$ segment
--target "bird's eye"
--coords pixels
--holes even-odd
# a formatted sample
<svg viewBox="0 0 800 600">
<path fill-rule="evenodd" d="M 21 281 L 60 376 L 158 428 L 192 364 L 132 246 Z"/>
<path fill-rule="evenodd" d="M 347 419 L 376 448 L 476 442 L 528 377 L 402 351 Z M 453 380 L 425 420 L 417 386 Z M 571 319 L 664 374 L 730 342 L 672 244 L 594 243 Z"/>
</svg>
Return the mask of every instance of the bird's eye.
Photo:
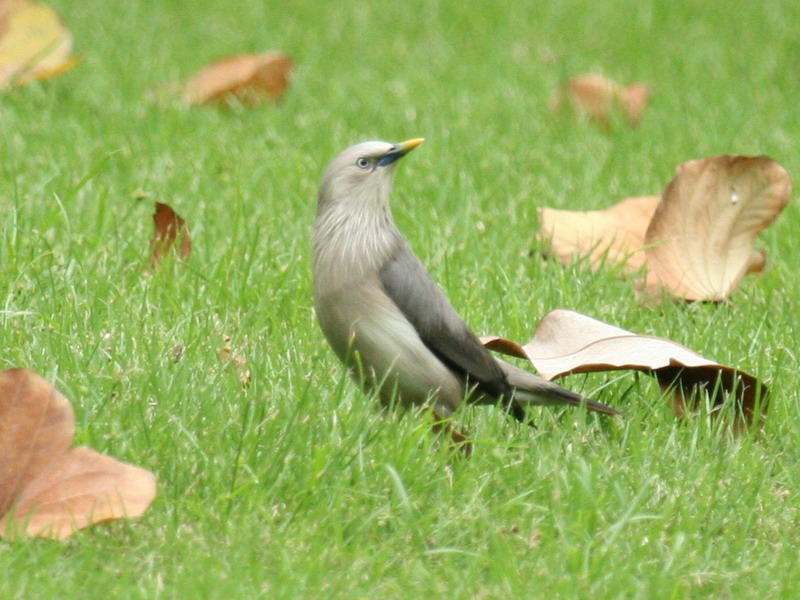
<svg viewBox="0 0 800 600">
<path fill-rule="evenodd" d="M 361 169 L 364 170 L 368 169 L 370 165 L 370 160 L 364 157 L 361 157 L 356 160 L 356 166 Z"/>
</svg>

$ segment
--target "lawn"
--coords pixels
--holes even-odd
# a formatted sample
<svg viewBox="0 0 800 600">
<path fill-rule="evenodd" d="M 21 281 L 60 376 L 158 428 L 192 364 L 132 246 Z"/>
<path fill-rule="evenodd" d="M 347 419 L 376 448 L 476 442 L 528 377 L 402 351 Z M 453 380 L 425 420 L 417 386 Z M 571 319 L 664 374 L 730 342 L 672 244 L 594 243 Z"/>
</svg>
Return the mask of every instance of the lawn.
<svg viewBox="0 0 800 600">
<path fill-rule="evenodd" d="M 720 154 L 769 155 L 798 177 L 800 4 L 792 0 L 753 3 L 592 1 L 492 3 L 453 0 L 382 3 L 177 1 L 53 2 L 74 33 L 81 65 L 57 78 L 0 95 L 0 368 L 28 366 L 52 381 L 74 403 L 78 442 L 157 473 L 160 494 L 143 518 L 84 529 L 63 543 L 43 540 L 0 542 L 1 599 L 72 598 L 765 598 L 796 597 L 800 528 L 797 323 L 800 214 L 793 203 L 759 239 L 769 264 L 723 304 L 643 306 L 618 274 L 541 260 L 536 207 L 578 209 L 602 208 L 628 196 L 660 193 L 682 161 Z M 669 337 L 715 360 L 753 372 L 773 390 L 764 435 L 732 439 L 702 419 L 677 421 L 652 379 L 627 372 L 567 377 L 561 383 L 626 412 L 615 421 L 574 410 L 536 410 L 537 429 L 518 426 L 492 408 L 465 408 L 456 417 L 476 441 L 472 459 L 455 459 L 421 415 L 384 414 L 352 384 L 325 343 L 312 310 L 309 254 L 318 182 L 328 161 L 346 146 L 367 139 L 405 140 L 416 136 L 428 139 L 397 168 L 394 215 L 413 247 L 475 332 L 526 341 L 545 312 L 563 306 L 640 333 Z M 174 89 L 202 65 L 229 54 L 281 48 L 297 61 L 293 83 L 282 103 L 254 109 L 185 108 Z M 638 129 L 616 120 L 609 130 L 547 111 L 548 99 L 565 77 L 598 71 L 623 83 L 647 81 L 653 95 Z M 186 220 L 194 242 L 189 261 L 168 260 L 147 277 L 154 201 L 170 203 Z M 248 359 L 250 386 L 219 359 L 223 340 Z"/>
</svg>

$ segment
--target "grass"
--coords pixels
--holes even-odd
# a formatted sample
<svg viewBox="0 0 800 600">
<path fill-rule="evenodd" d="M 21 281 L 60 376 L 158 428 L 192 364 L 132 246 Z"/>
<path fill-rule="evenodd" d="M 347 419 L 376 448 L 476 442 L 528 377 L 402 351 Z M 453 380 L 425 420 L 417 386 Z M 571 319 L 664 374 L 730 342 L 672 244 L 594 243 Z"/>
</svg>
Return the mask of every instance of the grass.
<svg viewBox="0 0 800 600">
<path fill-rule="evenodd" d="M 29 366 L 54 382 L 76 407 L 78 442 L 152 470 L 159 476 L 159 496 L 143 519 L 90 528 L 65 542 L 0 542 L 0 598 L 708 598 L 793 597 L 800 574 L 797 553 L 799 519 L 797 316 L 798 209 L 792 204 L 758 242 L 770 255 L 767 274 L 747 280 L 729 305 L 642 308 L 626 283 L 612 274 L 540 261 L 535 236 L 537 206 L 592 208 L 663 189 L 680 161 L 722 153 L 769 154 L 794 174 L 800 173 L 797 53 L 797 2 L 764 1 L 737 12 L 728 2 L 485 3 L 456 1 L 380 3 L 143 2 L 76 3 L 52 1 L 72 28 L 83 64 L 64 76 L 0 96 L 0 367 Z M 309 239 L 320 172 L 337 152 L 358 140 L 428 138 L 398 169 L 395 216 L 419 255 L 475 330 L 525 341 L 543 313 L 564 306 L 638 332 L 667 336 L 721 362 L 751 371 L 773 387 L 771 412 L 762 439 L 731 440 L 703 421 L 676 422 L 648 377 L 620 374 L 567 378 L 567 385 L 627 411 L 627 419 L 612 422 L 575 411 L 540 411 L 537 430 L 518 427 L 491 409 L 467 409 L 457 415 L 477 440 L 472 460 L 453 460 L 420 415 L 384 415 L 347 380 L 316 327 L 310 295 Z M 254 110 L 185 109 L 171 99 L 168 86 L 227 53 L 283 48 L 298 62 L 294 83 L 283 104 Z M 598 70 L 624 83 L 640 80 L 653 84 L 652 101 L 638 130 L 616 125 L 609 132 L 545 111 L 551 91 L 564 77 Z M 190 225 L 195 247 L 188 264 L 166 263 L 153 277 L 143 277 L 155 200 L 172 204 Z M 223 334 L 249 359 L 252 383 L 245 389 L 217 357 Z"/>
</svg>

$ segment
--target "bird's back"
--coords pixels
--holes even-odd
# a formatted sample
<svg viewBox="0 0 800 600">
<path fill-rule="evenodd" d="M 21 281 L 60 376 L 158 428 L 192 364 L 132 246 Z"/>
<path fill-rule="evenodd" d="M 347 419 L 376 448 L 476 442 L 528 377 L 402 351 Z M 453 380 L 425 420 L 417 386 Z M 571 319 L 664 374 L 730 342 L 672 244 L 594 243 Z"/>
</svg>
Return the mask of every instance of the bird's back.
<svg viewBox="0 0 800 600">
<path fill-rule="evenodd" d="M 494 398 L 503 397 L 510 392 L 503 371 L 459 315 L 419 260 L 402 240 L 395 252 L 383 266 L 380 272 L 380 281 L 387 294 L 413 326 L 425 345 L 443 362 L 460 377 L 464 379 L 468 387 L 477 386 L 481 392 Z"/>
</svg>

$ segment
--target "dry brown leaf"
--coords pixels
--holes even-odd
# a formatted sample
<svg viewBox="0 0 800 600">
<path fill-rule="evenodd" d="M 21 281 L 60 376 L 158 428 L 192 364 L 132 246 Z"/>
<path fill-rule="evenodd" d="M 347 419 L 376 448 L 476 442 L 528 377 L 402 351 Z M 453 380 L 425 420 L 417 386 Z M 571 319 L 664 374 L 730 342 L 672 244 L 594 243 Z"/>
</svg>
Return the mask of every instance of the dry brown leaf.
<svg viewBox="0 0 800 600">
<path fill-rule="evenodd" d="M 19 490 L 29 485 L 53 460 L 67 451 L 71 445 L 74 432 L 74 416 L 70 403 L 45 380 L 30 371 L 22 369 L 0 371 L 0 515 L 7 512 Z"/>
<path fill-rule="evenodd" d="M 550 109 L 554 112 L 560 109 L 565 102 L 569 102 L 576 113 L 599 123 L 606 127 L 610 126 L 612 114 L 616 106 L 620 108 L 626 120 L 633 126 L 637 125 L 640 121 L 649 96 L 649 87 L 643 83 L 635 83 L 627 87 L 622 86 L 610 79 L 598 74 L 588 74 L 574 77 L 560 87 L 554 95 L 550 103 Z"/>
<path fill-rule="evenodd" d="M 745 274 L 763 273 L 766 263 L 766 253 L 763 251 L 754 250 L 751 254 L 746 267 Z"/>
<path fill-rule="evenodd" d="M 643 83 L 635 83 L 629 86 L 619 89 L 618 96 L 621 107 L 626 118 L 631 125 L 635 126 L 639 124 L 648 101 L 649 97 L 649 87 Z"/>
<path fill-rule="evenodd" d="M 544 208 L 539 210 L 540 238 L 546 247 L 545 254 L 554 256 L 568 266 L 578 257 L 588 256 L 592 268 L 597 268 L 605 261 L 615 264 L 623 264 L 627 273 L 638 270 L 645 263 L 644 240 L 648 225 L 660 201 L 660 196 L 645 196 L 626 199 L 607 209 L 596 211 L 573 211 Z"/>
<path fill-rule="evenodd" d="M 763 268 L 764 256 L 751 247 L 756 236 L 774 221 L 786 205 L 791 194 L 791 181 L 785 169 L 767 156 L 752 157 L 725 155 L 686 162 L 679 166 L 675 177 L 665 190 L 645 236 L 648 275 L 646 284 L 648 291 L 655 295 L 663 288 L 672 295 L 689 300 L 724 300 L 735 289 L 745 274 Z"/>
<path fill-rule="evenodd" d="M 0 0 L 0 88 L 12 85 L 21 85 L 30 81 L 50 78 L 66 71 L 75 66 L 80 61 L 70 56 L 72 48 L 72 36 L 59 15 L 46 5 L 26 0 Z"/>
<path fill-rule="evenodd" d="M 531 340 L 523 346 L 496 336 L 487 336 L 481 339 L 488 348 L 502 353 L 527 359 L 544 378 L 551 380 L 569 374 L 628 369 L 645 372 L 656 377 L 664 390 L 673 390 L 675 414 L 682 415 L 688 410 L 695 410 L 702 390 L 713 393 L 718 386 L 728 394 L 735 394 L 737 405 L 737 419 L 733 429 L 738 432 L 750 426 L 758 414 L 760 427 L 766 414 L 768 399 L 768 388 L 748 373 L 716 363 L 673 341 L 653 336 L 639 335 L 569 310 L 558 309 L 547 314 L 540 322 Z M 715 408 L 720 408 L 724 400 L 719 393 L 714 396 Z"/>
<path fill-rule="evenodd" d="M 67 451 L 25 489 L 20 494 L 13 509 L 13 523 L 23 524 L 28 535 L 58 539 L 64 539 L 76 531 L 91 525 L 123 518 L 134 518 L 142 515 L 155 497 L 156 478 L 149 471 L 124 463 L 86 447 L 74 447 Z M 0 522 L 0 535 L 5 535 L 8 529 L 15 534 L 14 527 L 4 520 Z"/>
<path fill-rule="evenodd" d="M 269 52 L 261 54 L 244 54 L 229 57 L 206 66 L 188 81 L 184 90 L 184 100 L 191 104 L 202 104 L 211 102 L 226 103 L 233 99 L 245 105 L 251 106 L 267 100 L 280 100 L 288 87 L 293 63 L 291 57 L 279 52 Z"/>
<path fill-rule="evenodd" d="M 544 246 L 544 254 L 553 256 L 568 266 L 578 257 L 588 257 L 591 267 L 596 268 L 605 262 L 623 265 L 624 274 L 631 274 L 644 265 L 647 269 L 646 280 L 640 285 L 655 299 L 664 291 L 678 298 L 689 300 L 719 301 L 728 297 L 737 287 L 745 274 L 763 271 L 766 260 L 764 252 L 751 248 L 755 237 L 775 220 L 787 203 L 791 194 L 791 182 L 785 169 L 767 157 L 719 156 L 683 163 L 662 195 L 628 198 L 606 210 L 594 211 L 570 211 L 540 208 L 540 238 Z"/>
<path fill-rule="evenodd" d="M 181 259 L 186 260 L 191 254 L 191 238 L 184 219 L 179 216 L 169 205 L 157 202 L 155 204 L 156 209 L 153 215 L 154 227 L 154 233 L 150 243 L 150 249 L 151 253 L 150 264 L 152 268 L 156 267 L 164 255 L 169 252 L 180 234 L 180 244 L 178 252 Z"/>
<path fill-rule="evenodd" d="M 63 539 L 82 528 L 105 521 L 141 516 L 157 493 L 155 477 L 148 471 L 116 460 L 85 447 L 70 448 L 74 431 L 74 416 L 69 402 L 39 375 L 29 369 L 13 369 L 0 372 L 0 537 L 24 535 Z"/>
</svg>

